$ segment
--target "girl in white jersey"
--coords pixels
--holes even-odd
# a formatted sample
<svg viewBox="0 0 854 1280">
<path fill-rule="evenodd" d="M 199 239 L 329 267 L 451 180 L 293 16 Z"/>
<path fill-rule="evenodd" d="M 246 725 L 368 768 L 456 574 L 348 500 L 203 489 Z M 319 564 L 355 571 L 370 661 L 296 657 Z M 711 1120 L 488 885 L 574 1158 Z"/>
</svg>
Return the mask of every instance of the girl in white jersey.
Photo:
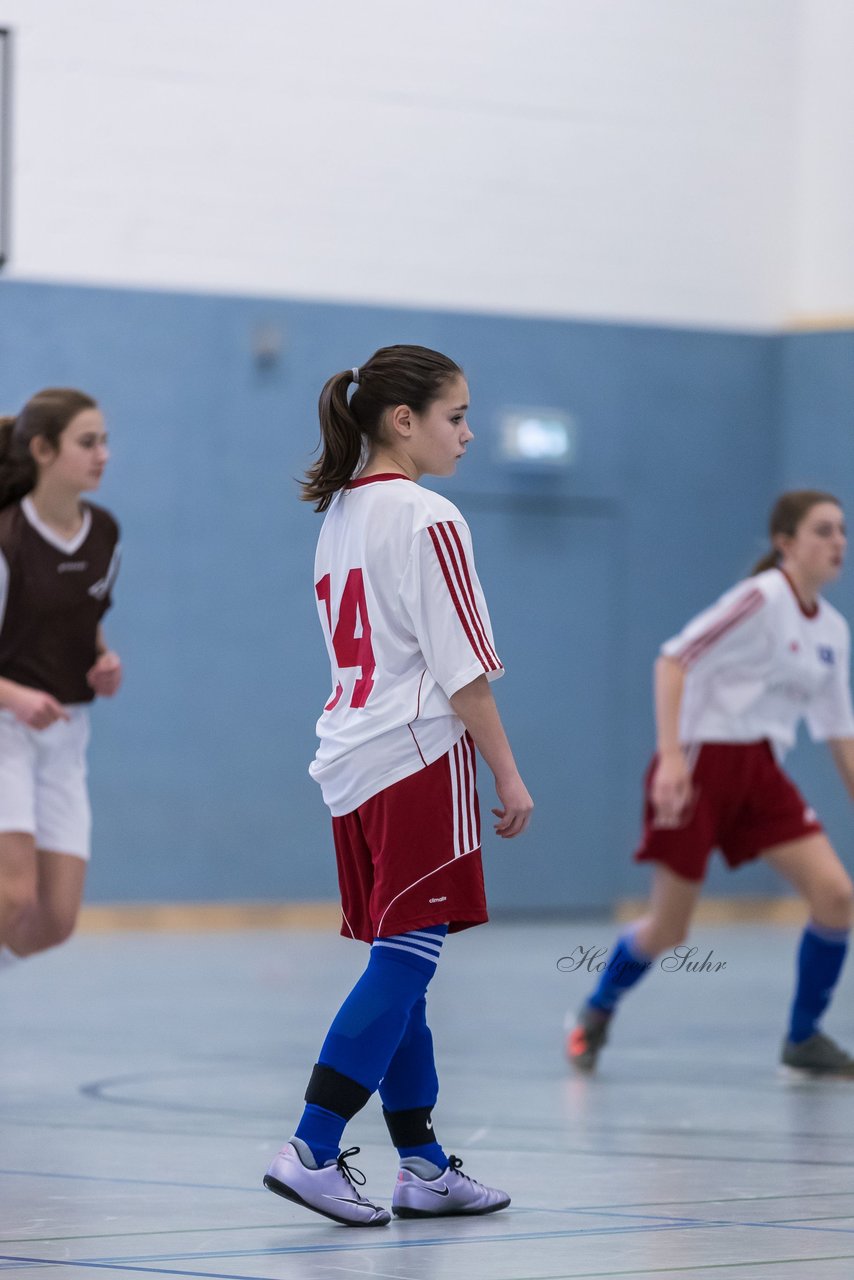
<svg viewBox="0 0 854 1280">
<path fill-rule="evenodd" d="M 372 946 L 366 970 L 334 1019 L 309 1081 L 303 1115 L 293 1137 L 274 1159 L 263 1181 L 269 1189 L 347 1226 L 380 1226 L 390 1222 L 389 1212 L 361 1196 L 353 1182 L 361 1176 L 345 1162 L 359 1149 L 339 1150 L 344 1126 L 378 1089 L 390 1135 L 401 1157 L 391 1208 L 399 1218 L 490 1213 L 509 1205 L 509 1196 L 459 1173 L 460 1160 L 443 1152 L 431 1120 L 438 1087 L 424 997 L 446 934 L 486 921 L 474 746 L 493 772 L 498 799 L 496 831 L 503 839 L 518 836 L 528 824 L 533 802 L 520 778 L 488 684 L 502 674 L 483 593 L 475 571 L 468 526 L 452 503 L 416 483 L 424 475 L 451 476 L 473 437 L 467 423 L 468 387 L 459 366 L 438 352 L 411 345 L 378 350 L 364 366 L 333 375 L 320 396 L 322 455 L 309 473 L 302 496 L 326 514 L 317 549 L 313 584 L 332 672 L 332 689 L 317 726 L 321 745 L 311 768 L 331 812 L 343 908 L 342 933 Z"/>
<path fill-rule="evenodd" d="M 121 661 L 107 647 L 101 627 L 118 565 L 118 525 L 107 510 L 81 502 L 81 495 L 98 487 L 108 456 L 103 417 L 94 399 L 79 391 L 59 388 L 43 390 L 31 398 L 16 418 L 0 418 L 0 966 L 55 945 L 69 937 L 78 915 L 89 854 L 90 814 L 86 780 L 87 704 L 97 696 L 113 696 L 121 681 Z"/>
<path fill-rule="evenodd" d="M 826 740 L 849 792 L 854 796 L 854 721 L 849 680 L 849 629 L 843 617 L 820 596 L 821 589 L 839 575 L 846 547 L 844 517 L 838 501 L 826 492 L 796 491 L 781 495 L 771 514 L 772 550 L 744 580 L 664 645 L 656 665 L 655 692 L 658 750 L 647 774 L 644 837 L 635 858 L 655 864 L 648 913 L 622 936 L 567 1041 L 567 1057 L 581 1071 L 593 1070 L 619 999 L 647 971 L 655 957 L 685 940 L 712 848 L 719 847 L 731 868 L 761 856 L 801 893 L 811 914 L 799 948 L 797 983 L 781 1060 L 786 1066 L 808 1074 L 854 1076 L 854 1060 L 818 1029 L 844 962 L 852 912 L 852 883 L 814 814 L 779 765 L 794 743 L 799 720 L 805 718 L 813 740 Z"/>
</svg>

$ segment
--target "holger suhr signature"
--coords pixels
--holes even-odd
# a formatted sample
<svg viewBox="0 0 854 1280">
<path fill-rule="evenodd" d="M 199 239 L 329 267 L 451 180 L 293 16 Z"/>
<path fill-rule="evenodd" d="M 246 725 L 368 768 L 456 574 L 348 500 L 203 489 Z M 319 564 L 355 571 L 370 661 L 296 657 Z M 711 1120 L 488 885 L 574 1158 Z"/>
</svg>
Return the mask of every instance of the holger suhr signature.
<svg viewBox="0 0 854 1280">
<path fill-rule="evenodd" d="M 591 974 L 602 974 L 607 968 L 617 977 L 632 969 L 648 970 L 657 962 L 623 961 L 608 960 L 608 948 L 579 946 L 569 954 L 558 959 L 556 968 L 560 971 L 568 973 L 582 971 Z M 698 947 L 681 945 L 674 948 L 657 961 L 658 967 L 665 972 L 704 973 L 718 973 L 726 968 L 726 961 L 715 959 L 714 951 L 710 949 L 704 958 L 700 959 Z"/>
</svg>

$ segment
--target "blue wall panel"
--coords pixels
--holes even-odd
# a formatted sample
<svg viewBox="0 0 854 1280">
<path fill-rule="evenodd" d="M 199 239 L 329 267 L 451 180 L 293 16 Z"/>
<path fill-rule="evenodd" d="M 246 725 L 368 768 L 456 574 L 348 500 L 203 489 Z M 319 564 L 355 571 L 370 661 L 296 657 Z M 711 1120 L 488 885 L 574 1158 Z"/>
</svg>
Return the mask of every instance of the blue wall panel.
<svg viewBox="0 0 854 1280">
<path fill-rule="evenodd" d="M 38 386 L 70 382 L 94 391 L 108 414 L 115 452 L 101 498 L 122 520 L 126 556 L 107 633 L 125 658 L 128 682 L 119 700 L 96 706 L 92 766 L 97 838 L 88 897 L 93 900 L 302 899 L 334 897 L 336 883 L 324 808 L 305 770 L 314 748 L 313 726 L 329 681 L 312 599 L 312 558 L 320 518 L 296 499 L 296 483 L 317 441 L 316 398 L 328 373 L 362 360 L 384 343 L 414 341 L 445 349 L 465 366 L 472 387 L 475 446 L 455 479 L 442 486 L 467 515 L 508 676 L 495 688 L 539 812 L 526 842 L 485 841 L 494 905 L 590 909 L 643 886 L 645 875 L 628 865 L 640 806 L 639 779 L 652 742 L 649 671 L 660 641 L 744 571 L 758 547 L 780 466 L 777 413 L 778 340 L 754 336 L 245 299 L 5 283 L 0 286 L 0 404 L 13 410 Z M 563 476 L 538 478 L 510 472 L 496 460 L 496 424 L 501 407 L 521 404 L 559 407 L 576 415 L 582 435 L 578 466 Z M 258 325 L 272 325 L 283 334 L 283 357 L 268 367 L 254 360 L 251 335 Z M 751 887 L 750 873 L 726 881 L 732 891 Z M 490 779 L 482 776 L 482 809 L 492 807 Z"/>
<path fill-rule="evenodd" d="M 785 488 L 818 488 L 835 494 L 846 507 L 850 530 L 854 517 L 854 331 L 787 335 L 781 339 L 780 400 L 780 422 L 783 469 L 782 481 Z M 792 773 L 824 822 L 831 838 L 854 874 L 854 836 L 852 832 L 851 802 L 832 766 L 827 748 L 814 746 L 804 732 L 798 747 L 790 759 Z M 828 589 L 827 596 L 854 624 L 854 544 L 849 544 L 849 563 L 838 583 Z"/>
</svg>

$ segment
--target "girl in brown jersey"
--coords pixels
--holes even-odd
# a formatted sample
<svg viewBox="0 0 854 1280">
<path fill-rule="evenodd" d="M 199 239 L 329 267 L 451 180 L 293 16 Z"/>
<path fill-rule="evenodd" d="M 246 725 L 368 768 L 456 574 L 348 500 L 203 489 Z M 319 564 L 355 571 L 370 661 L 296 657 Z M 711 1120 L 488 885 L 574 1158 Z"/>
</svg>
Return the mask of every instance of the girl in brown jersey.
<svg viewBox="0 0 854 1280">
<path fill-rule="evenodd" d="M 98 487 L 109 455 L 102 414 L 92 397 L 73 389 L 45 389 L 32 397 L 16 418 L 0 418 L 0 967 L 68 939 L 77 920 L 88 858 L 91 821 L 86 780 L 87 704 L 97 696 L 114 696 L 121 682 L 121 662 L 106 644 L 101 627 L 118 566 L 118 526 L 108 511 L 81 501 L 81 495 Z"/>
</svg>

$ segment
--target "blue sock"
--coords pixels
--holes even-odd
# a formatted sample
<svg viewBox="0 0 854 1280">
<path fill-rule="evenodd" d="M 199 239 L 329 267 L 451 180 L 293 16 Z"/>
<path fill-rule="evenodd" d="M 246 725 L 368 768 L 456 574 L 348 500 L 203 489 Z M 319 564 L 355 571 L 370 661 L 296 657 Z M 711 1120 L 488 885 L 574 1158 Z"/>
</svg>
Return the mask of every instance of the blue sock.
<svg viewBox="0 0 854 1280">
<path fill-rule="evenodd" d="M 413 1006 L 406 1029 L 379 1087 L 379 1091 L 388 1125 L 400 1157 L 417 1156 L 432 1162 L 442 1171 L 448 1166 L 448 1157 L 432 1132 L 432 1111 L 438 1096 L 438 1079 L 435 1067 L 432 1036 L 426 1020 L 426 999 L 422 997 Z M 401 1139 L 399 1131 L 401 1127 L 413 1140 Z"/>
<path fill-rule="evenodd" d="M 800 1044 L 817 1032 L 817 1024 L 829 1003 L 846 955 L 849 931 L 845 929 L 832 929 L 810 922 L 802 935 L 797 964 L 797 985 L 790 1018 L 789 1041 Z"/>
<path fill-rule="evenodd" d="M 345 1124 L 377 1089 L 405 1032 L 413 1005 L 423 997 L 437 965 L 447 925 L 439 925 L 374 941 L 366 970 L 345 1000 L 326 1035 L 306 1096 L 306 1107 L 294 1134 L 308 1144 L 319 1165 L 337 1157 Z"/>
<path fill-rule="evenodd" d="M 294 1136 L 302 1139 L 310 1148 L 319 1167 L 336 1158 L 340 1150 L 340 1140 L 347 1120 L 340 1115 L 314 1104 L 306 1104 L 304 1111 Z"/>
<path fill-rule="evenodd" d="M 651 965 L 653 959 L 640 950 L 634 940 L 634 930 L 630 929 L 618 939 L 613 955 L 608 961 L 597 986 L 588 1000 L 589 1005 L 604 1012 L 612 1012 L 620 998 L 647 972 Z"/>
</svg>

